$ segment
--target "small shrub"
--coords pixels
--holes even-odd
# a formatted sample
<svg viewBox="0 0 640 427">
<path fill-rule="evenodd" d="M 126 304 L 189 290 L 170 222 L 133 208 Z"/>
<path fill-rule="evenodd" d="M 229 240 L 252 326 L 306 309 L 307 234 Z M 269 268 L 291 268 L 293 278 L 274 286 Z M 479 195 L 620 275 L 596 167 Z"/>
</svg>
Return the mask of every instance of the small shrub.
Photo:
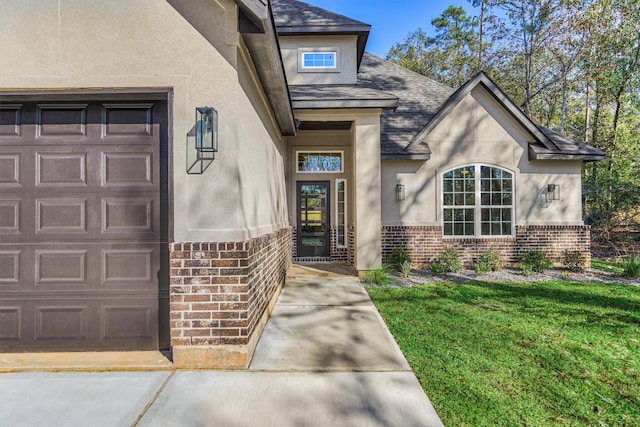
<svg viewBox="0 0 640 427">
<path fill-rule="evenodd" d="M 391 280 L 391 278 L 386 267 L 382 267 L 377 269 L 367 271 L 364 278 L 361 280 L 365 283 L 371 285 L 385 286 L 389 284 Z"/>
<path fill-rule="evenodd" d="M 497 250 L 491 249 L 484 253 L 480 257 L 477 261 L 474 266 L 475 271 L 479 274 L 486 273 L 490 271 L 497 271 L 501 270 L 504 266 L 504 261 L 501 255 Z"/>
<path fill-rule="evenodd" d="M 571 251 L 565 250 L 563 253 L 563 265 L 567 270 L 577 272 L 583 272 L 586 264 L 586 258 L 584 254 L 578 251 Z"/>
<path fill-rule="evenodd" d="M 552 267 L 553 265 L 546 257 L 543 251 L 533 250 L 524 254 L 521 259 L 520 270 L 525 274 L 530 274 L 534 272 L 542 272 Z"/>
<path fill-rule="evenodd" d="M 449 248 L 442 252 L 436 260 L 432 261 L 430 266 L 432 273 L 437 274 L 452 272 L 456 272 L 462 269 L 462 265 L 460 261 L 460 256 L 458 252 L 453 248 Z"/>
<path fill-rule="evenodd" d="M 405 262 L 411 263 L 411 259 L 409 253 L 402 247 L 395 247 L 392 251 L 388 258 L 388 263 L 396 270 L 402 272 L 402 267 Z"/>
<path fill-rule="evenodd" d="M 636 254 L 633 254 L 628 256 L 624 259 L 622 263 L 623 271 L 623 275 L 626 277 L 631 277 L 635 278 L 640 277 L 640 255 Z"/>
<path fill-rule="evenodd" d="M 406 278 L 410 275 L 411 271 L 411 262 L 410 260 L 407 260 L 403 261 L 400 267 L 400 277 L 402 278 Z"/>
</svg>

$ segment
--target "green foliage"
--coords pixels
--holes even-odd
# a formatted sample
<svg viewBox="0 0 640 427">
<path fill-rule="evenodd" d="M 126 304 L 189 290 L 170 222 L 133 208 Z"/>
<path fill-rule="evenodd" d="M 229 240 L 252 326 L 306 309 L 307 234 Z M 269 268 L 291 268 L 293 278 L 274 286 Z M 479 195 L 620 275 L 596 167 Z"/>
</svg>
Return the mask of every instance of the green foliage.
<svg viewBox="0 0 640 427">
<path fill-rule="evenodd" d="M 391 276 L 390 276 L 386 267 L 382 267 L 377 269 L 367 271 L 364 278 L 361 280 L 366 284 L 371 285 L 384 286 L 388 285 L 391 281 Z"/>
<path fill-rule="evenodd" d="M 398 271 L 402 271 L 403 264 L 407 261 L 411 264 L 411 259 L 409 254 L 405 248 L 399 246 L 394 248 L 389 256 L 387 261 L 389 265 L 393 268 Z"/>
<path fill-rule="evenodd" d="M 623 268 L 617 263 L 605 260 L 597 259 L 591 259 L 591 268 L 619 275 L 623 275 Z"/>
<path fill-rule="evenodd" d="M 640 417 L 640 382 L 637 377 L 640 370 L 638 331 L 640 323 L 640 287 L 566 281 L 533 283 L 445 282 L 405 288 L 367 288 L 371 297 L 445 425 L 452 426 L 636 426 Z"/>
<path fill-rule="evenodd" d="M 433 274 L 439 274 L 452 272 L 456 272 L 462 269 L 462 264 L 460 260 L 460 255 L 456 249 L 452 248 L 448 248 L 440 253 L 439 257 L 435 260 L 431 262 L 430 267 Z"/>
<path fill-rule="evenodd" d="M 479 274 L 486 273 L 492 271 L 497 271 L 501 270 L 504 266 L 504 261 L 500 253 L 494 249 L 490 249 L 479 257 L 474 266 L 475 271 Z"/>
<path fill-rule="evenodd" d="M 626 257 L 622 262 L 623 274 L 626 277 L 631 277 L 635 278 L 640 277 L 640 255 L 636 254 L 633 254 Z"/>
<path fill-rule="evenodd" d="M 401 278 L 406 278 L 410 275 L 411 271 L 411 262 L 410 260 L 407 260 L 403 261 L 400 267 L 400 274 Z"/>
<path fill-rule="evenodd" d="M 552 267 L 552 263 L 548 260 L 544 252 L 537 250 L 533 250 L 524 254 L 521 258 L 520 269 L 525 274 L 530 274 L 534 272 L 540 273 Z"/>
<path fill-rule="evenodd" d="M 571 271 L 580 272 L 584 271 L 586 263 L 586 257 L 582 252 L 578 251 L 571 251 L 565 250 L 563 253 L 563 267 Z"/>
</svg>

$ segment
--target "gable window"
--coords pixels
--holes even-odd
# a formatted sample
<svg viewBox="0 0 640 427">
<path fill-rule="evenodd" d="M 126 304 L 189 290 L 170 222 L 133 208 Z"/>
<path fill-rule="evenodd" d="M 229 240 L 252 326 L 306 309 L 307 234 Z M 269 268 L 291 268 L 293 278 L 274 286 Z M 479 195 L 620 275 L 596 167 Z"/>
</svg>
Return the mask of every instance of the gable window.
<svg viewBox="0 0 640 427">
<path fill-rule="evenodd" d="M 321 52 L 310 51 L 308 52 L 302 52 L 302 69 L 337 69 L 337 52 L 333 51 Z"/>
<path fill-rule="evenodd" d="M 343 151 L 328 151 L 326 152 L 297 152 L 297 172 L 304 173 L 339 173 L 343 172 Z"/>
<path fill-rule="evenodd" d="M 442 177 L 443 235 L 448 236 L 469 236 L 473 237 L 494 236 L 512 236 L 514 220 L 513 191 L 513 173 L 500 168 L 484 165 L 470 165 L 445 172 Z"/>
</svg>

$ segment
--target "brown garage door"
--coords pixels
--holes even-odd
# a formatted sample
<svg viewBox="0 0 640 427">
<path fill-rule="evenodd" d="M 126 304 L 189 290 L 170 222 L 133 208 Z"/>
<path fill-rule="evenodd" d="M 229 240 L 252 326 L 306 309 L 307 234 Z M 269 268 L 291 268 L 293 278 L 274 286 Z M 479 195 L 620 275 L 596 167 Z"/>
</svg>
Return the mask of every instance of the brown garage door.
<svg viewBox="0 0 640 427">
<path fill-rule="evenodd" d="M 1 97 L 0 103 L 0 351 L 48 351 L 158 349 L 159 345 L 159 289 L 166 284 L 166 173 L 166 103 L 155 101 L 64 101 L 48 99 L 35 102 L 25 98 Z"/>
</svg>

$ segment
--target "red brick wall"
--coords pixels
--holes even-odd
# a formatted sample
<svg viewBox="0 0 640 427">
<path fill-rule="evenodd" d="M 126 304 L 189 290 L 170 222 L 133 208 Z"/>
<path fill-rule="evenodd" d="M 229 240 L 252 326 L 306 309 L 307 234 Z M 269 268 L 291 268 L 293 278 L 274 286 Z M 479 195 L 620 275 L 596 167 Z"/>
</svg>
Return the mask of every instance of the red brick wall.
<svg viewBox="0 0 640 427">
<path fill-rule="evenodd" d="M 283 283 L 292 258 L 291 247 L 291 228 L 287 227 L 276 232 L 243 242 L 212 242 L 171 243 L 170 248 L 170 321 L 172 346 L 247 344 L 269 302 Z"/>
<path fill-rule="evenodd" d="M 445 249 L 451 247 L 455 248 L 460 254 L 463 262 L 470 264 L 489 249 L 494 249 L 500 252 L 505 260 L 510 263 L 518 262 L 521 255 L 530 250 L 542 250 L 551 261 L 557 264 L 562 264 L 564 250 L 581 252 L 589 262 L 590 258 L 590 230 L 588 226 L 563 226 L 549 225 L 547 226 L 516 226 L 516 237 L 496 238 L 443 238 L 441 226 L 382 226 L 382 255 L 385 260 L 394 248 L 399 246 L 405 248 L 410 254 L 413 266 L 420 268 L 425 267 Z"/>
</svg>

